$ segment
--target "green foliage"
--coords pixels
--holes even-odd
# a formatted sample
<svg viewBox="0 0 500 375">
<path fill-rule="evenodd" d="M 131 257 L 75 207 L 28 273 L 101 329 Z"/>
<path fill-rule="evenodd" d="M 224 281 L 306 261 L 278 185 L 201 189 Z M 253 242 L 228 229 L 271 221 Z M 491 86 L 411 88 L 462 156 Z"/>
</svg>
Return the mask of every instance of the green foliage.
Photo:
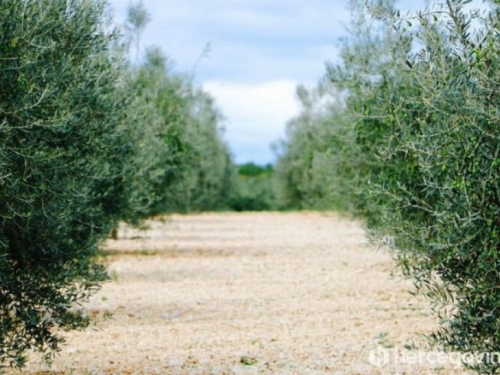
<svg viewBox="0 0 500 375">
<path fill-rule="evenodd" d="M 143 1 L 136 1 L 131 4 L 128 9 L 127 20 L 126 25 L 129 30 L 134 33 L 139 34 L 144 31 L 147 25 L 151 20 L 151 18 L 147 10 L 144 5 Z"/>
<path fill-rule="evenodd" d="M 142 0 L 140 0 L 130 4 L 128 10 L 127 19 L 125 25 L 126 30 L 131 34 L 135 40 L 135 44 L 136 54 L 135 63 L 137 63 L 139 58 L 140 52 L 140 43 L 142 34 L 147 25 L 151 21 L 151 17 L 148 12 L 144 5 Z"/>
<path fill-rule="evenodd" d="M 350 136 L 341 142 L 353 151 L 351 168 L 356 171 L 351 180 L 353 213 L 365 218 L 369 227 L 375 228 L 381 225 L 381 217 L 386 206 L 386 197 L 373 192 L 372 186 L 382 185 L 387 186 L 398 185 L 404 181 L 419 178 L 413 167 L 411 153 L 400 152 L 396 144 L 398 135 L 391 110 L 387 110 L 398 95 L 407 95 L 415 91 L 411 78 L 398 62 L 405 57 L 411 46 L 410 40 L 394 31 L 390 25 L 373 19 L 366 11 L 363 1 L 352 0 L 350 6 L 353 18 L 349 30 L 351 34 L 345 41 L 342 51 L 342 63 L 336 66 L 329 64 L 327 68 L 327 79 L 336 89 L 344 94 L 346 113 L 351 124 Z M 377 1 L 378 5 L 390 10 L 394 9 L 394 0 Z M 387 142 L 394 146 L 395 151 L 388 157 Z M 411 114 L 411 108 L 398 108 L 403 112 Z"/>
<path fill-rule="evenodd" d="M 89 320 L 74 306 L 96 292 L 106 273 L 94 260 L 97 247 L 120 218 L 127 217 L 131 205 L 127 160 L 134 155 L 134 147 L 128 143 L 131 136 L 126 119 L 129 103 L 124 90 L 119 87 L 121 73 L 110 50 L 117 37 L 109 33 L 104 12 L 106 4 L 100 1 L 76 0 L 3 0 L 0 9 L 0 188 L 0 364 L 20 367 L 25 363 L 25 351 L 33 349 L 43 352 L 48 356 L 57 351 L 62 340 L 56 329 L 72 329 L 85 327 Z"/>
<path fill-rule="evenodd" d="M 260 166 L 253 163 L 246 163 L 238 167 L 238 177 L 231 196 L 228 203 L 228 207 L 233 210 L 238 212 L 245 211 L 262 211 L 271 210 L 276 208 L 273 184 L 273 179 L 274 169 L 272 165 Z"/>
<path fill-rule="evenodd" d="M 349 29 L 349 37 L 344 40 L 341 52 L 341 61 L 338 65 L 327 64 L 327 76 L 315 89 L 309 91 L 302 87 L 298 88 L 297 95 L 303 105 L 302 113 L 290 122 L 286 139 L 280 144 L 276 177 L 280 204 L 287 207 L 337 210 L 366 218 L 371 227 L 379 225 L 381 208 L 385 205 L 382 197 L 373 195 L 368 186 L 381 181 L 395 183 L 404 173 L 407 164 L 398 162 L 381 164 L 379 158 L 386 135 L 391 134 L 393 127 L 384 111 L 385 103 L 392 100 L 393 93 L 403 90 L 407 83 L 405 74 L 395 64 L 395 56 L 404 55 L 409 48 L 407 39 L 399 40 L 391 28 L 368 17 L 362 1 L 352 0 L 349 7 L 353 16 Z M 387 6 L 392 7 L 392 1 L 384 1 Z"/>
<path fill-rule="evenodd" d="M 494 8 L 484 16 L 477 12 L 464 12 L 465 1 L 449 1 L 420 13 L 412 20 L 419 26 L 410 36 L 423 47 L 416 54 L 399 61 L 400 65 L 406 64 L 414 89 L 396 92 L 394 100 L 386 109 L 395 128 L 390 138 L 386 138 L 387 156 L 384 162 L 391 163 L 401 160 L 400 155 L 409 155 L 408 159 L 416 172 L 411 179 L 404 177 L 399 184 L 376 185 L 376 192 L 386 200 L 387 206 L 384 212 L 384 232 L 390 235 L 390 245 L 399 251 L 398 260 L 405 274 L 413 278 L 418 289 L 433 301 L 435 308 L 442 320 L 442 328 L 433 335 L 433 340 L 447 349 L 474 354 L 497 352 L 500 345 L 499 285 L 500 281 L 500 240 L 498 234 L 500 208 L 499 131 L 500 115 L 498 94 L 500 45 L 497 37 L 499 30 L 499 10 Z M 500 364 L 485 361 L 472 366 L 480 373 L 490 374 L 499 372 Z M 395 13 L 385 11 L 385 16 L 391 17 L 399 32 L 408 34 L 408 21 Z M 474 32 L 472 25 L 481 25 Z"/>
<path fill-rule="evenodd" d="M 147 104 L 147 111 L 137 125 L 144 132 L 155 138 L 155 146 L 146 142 L 145 147 L 150 149 L 149 155 L 157 154 L 147 170 L 150 176 L 147 180 L 154 199 L 144 212 L 144 216 L 177 211 L 184 212 L 225 208 L 227 199 L 231 191 L 235 176 L 234 168 L 228 147 L 222 139 L 222 117 L 216 108 L 213 100 L 207 93 L 195 87 L 189 78 L 173 72 L 162 52 L 156 48 L 150 48 L 147 52 L 144 64 L 135 72 L 131 81 L 131 91 L 136 93 L 139 100 Z"/>
<path fill-rule="evenodd" d="M 121 219 L 136 224 L 149 215 L 166 212 L 224 208 L 235 180 L 235 169 L 227 146 L 222 139 L 221 116 L 210 96 L 198 88 L 186 77 L 171 72 L 163 55 L 156 49 L 150 49 L 143 65 L 133 68 L 125 66 L 123 56 L 130 46 L 109 29 L 105 0 L 4 0 L 0 7 L 0 187 L 0 367 L 24 367 L 28 350 L 41 351 L 47 360 L 60 349 L 61 338 L 57 331 L 84 328 L 89 322 L 84 312 L 76 307 L 99 289 L 100 283 L 107 278 L 104 268 L 96 262 L 97 248 Z M 129 31 L 135 34 L 136 44 L 149 18 L 141 2 L 133 5 L 129 14 Z"/>
<path fill-rule="evenodd" d="M 359 178 L 356 166 L 359 162 L 359 152 L 354 140 L 353 128 L 345 109 L 335 92 L 328 91 L 325 84 L 320 84 L 316 89 L 310 92 L 303 87 L 298 87 L 297 94 L 302 104 L 303 109 L 300 115 L 289 122 L 287 129 L 287 137 L 276 146 L 278 157 L 275 178 L 275 190 L 279 207 L 285 208 L 329 210 L 333 209 L 344 212 L 349 212 L 353 211 L 354 181 Z"/>
<path fill-rule="evenodd" d="M 273 172 L 273 166 L 270 164 L 263 166 L 256 165 L 255 163 L 251 162 L 249 163 L 243 164 L 239 166 L 238 167 L 238 174 L 241 176 L 251 176 L 253 177 L 265 175 L 271 175 Z"/>
</svg>

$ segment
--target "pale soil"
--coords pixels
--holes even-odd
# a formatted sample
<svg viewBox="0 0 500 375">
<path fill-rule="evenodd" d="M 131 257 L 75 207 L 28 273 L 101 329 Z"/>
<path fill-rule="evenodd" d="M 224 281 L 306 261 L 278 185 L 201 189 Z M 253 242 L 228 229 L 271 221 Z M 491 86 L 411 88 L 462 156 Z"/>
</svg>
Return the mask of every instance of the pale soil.
<svg viewBox="0 0 500 375">
<path fill-rule="evenodd" d="M 256 214 L 211 214 L 176 216 L 168 220 L 150 222 L 150 229 L 144 233 L 121 227 L 119 241 L 111 241 L 105 246 L 112 253 L 107 259 L 112 278 L 86 307 L 93 316 L 102 317 L 108 313 L 113 315 L 85 332 L 67 333 L 67 345 L 49 370 L 65 374 L 392 374 L 466 374 L 450 365 L 394 363 L 393 353 L 396 349 L 405 354 L 404 344 L 435 328 L 436 324 L 426 301 L 409 295 L 412 284 L 390 276 L 394 264 L 389 254 L 367 246 L 361 225 L 332 214 L 308 213 L 260 213 Z M 387 348 L 391 354 L 390 363 L 382 367 L 371 365 L 369 352 L 377 348 Z M 38 373 L 49 368 L 35 361 L 22 373 Z"/>
</svg>

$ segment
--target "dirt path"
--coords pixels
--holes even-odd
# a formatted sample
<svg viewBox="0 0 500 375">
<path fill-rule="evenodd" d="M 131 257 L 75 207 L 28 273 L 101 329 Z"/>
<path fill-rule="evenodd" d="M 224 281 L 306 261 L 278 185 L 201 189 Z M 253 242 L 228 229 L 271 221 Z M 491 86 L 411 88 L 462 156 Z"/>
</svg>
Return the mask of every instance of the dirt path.
<svg viewBox="0 0 500 375">
<path fill-rule="evenodd" d="M 465 374 L 449 365 L 395 363 L 394 353 L 404 352 L 404 344 L 435 327 L 426 303 L 409 295 L 409 285 L 389 276 L 394 264 L 388 255 L 367 247 L 361 225 L 330 214 L 306 213 L 260 213 L 256 214 L 212 214 L 175 216 L 167 222 L 154 221 L 147 232 L 136 232 L 126 228 L 120 230 L 121 239 L 107 244 L 109 268 L 113 278 L 88 305 L 89 313 L 101 317 L 109 313 L 113 316 L 84 332 L 66 334 L 67 344 L 50 369 L 65 374 L 402 374 Z M 44 366 L 33 362 L 27 370 L 33 373 L 44 370 Z M 387 355 L 388 363 L 378 367 L 371 362 L 384 360 Z"/>
</svg>

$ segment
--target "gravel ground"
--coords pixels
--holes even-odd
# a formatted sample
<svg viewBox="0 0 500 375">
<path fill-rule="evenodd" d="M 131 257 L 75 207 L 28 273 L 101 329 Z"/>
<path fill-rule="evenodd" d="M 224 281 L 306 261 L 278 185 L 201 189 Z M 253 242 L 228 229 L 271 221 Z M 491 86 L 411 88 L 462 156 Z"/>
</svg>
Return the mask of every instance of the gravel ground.
<svg viewBox="0 0 500 375">
<path fill-rule="evenodd" d="M 390 276 L 394 263 L 386 252 L 367 246 L 362 225 L 333 214 L 303 213 L 206 214 L 169 217 L 149 222 L 149 229 L 142 232 L 123 227 L 119 230 L 119 241 L 109 241 L 105 247 L 108 254 L 106 258 L 112 278 L 86 306 L 98 323 L 86 331 L 66 333 L 67 343 L 50 368 L 40 363 L 36 356 L 22 373 L 41 374 L 373 374 L 467 374 L 455 366 L 457 358 L 446 358 L 435 352 L 410 352 L 403 348 L 406 343 L 421 340 L 421 335 L 432 331 L 437 325 L 425 301 L 410 295 L 411 284 Z"/>
</svg>

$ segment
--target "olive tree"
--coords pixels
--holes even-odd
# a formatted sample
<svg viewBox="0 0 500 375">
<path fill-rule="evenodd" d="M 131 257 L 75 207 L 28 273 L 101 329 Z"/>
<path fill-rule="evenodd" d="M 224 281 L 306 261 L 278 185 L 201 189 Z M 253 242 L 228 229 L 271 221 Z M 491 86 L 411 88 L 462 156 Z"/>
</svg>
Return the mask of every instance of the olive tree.
<svg viewBox="0 0 500 375">
<path fill-rule="evenodd" d="M 118 220 L 129 215 L 131 200 L 127 162 L 133 155 L 135 146 L 129 142 L 132 135 L 126 117 L 130 103 L 121 81 L 121 70 L 111 48 L 116 38 L 107 21 L 105 0 L 2 0 L 0 7 L 0 316 L 0 363 L 20 367 L 25 363 L 25 351 L 32 349 L 44 352 L 48 358 L 59 346 L 62 340 L 57 331 L 85 327 L 89 320 L 76 306 L 95 292 L 106 276 L 103 268 L 94 261 L 98 246 Z"/>
<path fill-rule="evenodd" d="M 161 152 L 152 167 L 157 171 L 154 178 L 150 180 L 155 199 L 148 210 L 148 215 L 179 211 L 183 212 L 223 208 L 231 190 L 235 173 L 231 155 L 227 145 L 223 140 L 222 116 L 216 107 L 213 99 L 201 89 L 195 87 L 191 78 L 173 71 L 171 61 L 156 47 L 148 48 L 144 63 L 138 67 L 131 84 L 131 90 L 142 100 L 150 105 L 150 110 L 154 112 L 158 124 L 155 128 L 155 139 L 161 143 Z M 150 123 L 138 123 L 143 130 L 150 127 Z"/>
<path fill-rule="evenodd" d="M 394 183 L 404 175 L 413 173 L 406 170 L 410 164 L 405 160 L 406 156 L 401 154 L 390 163 L 381 162 L 383 146 L 394 129 L 385 111 L 386 103 L 394 99 L 394 94 L 410 87 L 406 73 L 395 62 L 397 56 L 404 56 L 409 47 L 408 39 L 398 37 L 391 27 L 368 15 L 363 0 L 351 0 L 349 4 L 352 20 L 347 30 L 349 35 L 342 40 L 340 60 L 337 64 L 327 63 L 327 71 L 323 80 L 311 91 L 299 88 L 298 95 L 303 107 L 302 113 L 290 122 L 286 139 L 280 152 L 276 173 L 279 197 L 285 204 L 303 208 L 315 208 L 320 207 L 348 212 L 365 218 L 371 227 L 379 226 L 383 196 L 373 194 L 370 186 L 379 182 Z M 391 9 L 394 5 L 392 0 L 381 2 Z"/>
<path fill-rule="evenodd" d="M 359 153 L 354 137 L 354 129 L 351 118 L 348 114 L 339 93 L 335 87 L 323 81 L 314 90 L 308 90 L 300 85 L 297 90 L 297 96 L 302 106 L 302 110 L 299 115 L 289 121 L 285 138 L 274 146 L 278 157 L 274 179 L 278 206 L 284 208 L 298 208 L 335 210 L 345 212 L 350 212 L 354 211 L 353 201 L 356 176 L 359 170 L 355 167 L 359 164 Z"/>
<path fill-rule="evenodd" d="M 500 98 L 498 94 L 500 45 L 498 40 L 500 10 L 494 6 L 486 10 L 465 11 L 466 0 L 448 0 L 433 3 L 427 8 L 411 16 L 402 16 L 397 12 L 374 7 L 374 11 L 391 21 L 402 37 L 410 37 L 418 51 L 399 60 L 399 66 L 405 66 L 414 86 L 413 90 L 395 92 L 393 101 L 384 108 L 395 128 L 391 139 L 387 139 L 387 162 L 392 162 L 397 154 L 411 155 L 416 178 L 401 180 L 399 184 L 379 185 L 374 189 L 388 202 L 384 212 L 384 234 L 389 236 L 389 244 L 399 252 L 399 264 L 405 273 L 413 279 L 418 290 L 430 298 L 437 313 L 441 318 L 441 327 L 432 337 L 434 342 L 448 349 L 480 356 L 468 365 L 484 374 L 498 373 L 500 363 L 484 353 L 497 352 L 500 345 L 500 289 L 499 219 L 500 215 L 500 146 Z"/>
</svg>

